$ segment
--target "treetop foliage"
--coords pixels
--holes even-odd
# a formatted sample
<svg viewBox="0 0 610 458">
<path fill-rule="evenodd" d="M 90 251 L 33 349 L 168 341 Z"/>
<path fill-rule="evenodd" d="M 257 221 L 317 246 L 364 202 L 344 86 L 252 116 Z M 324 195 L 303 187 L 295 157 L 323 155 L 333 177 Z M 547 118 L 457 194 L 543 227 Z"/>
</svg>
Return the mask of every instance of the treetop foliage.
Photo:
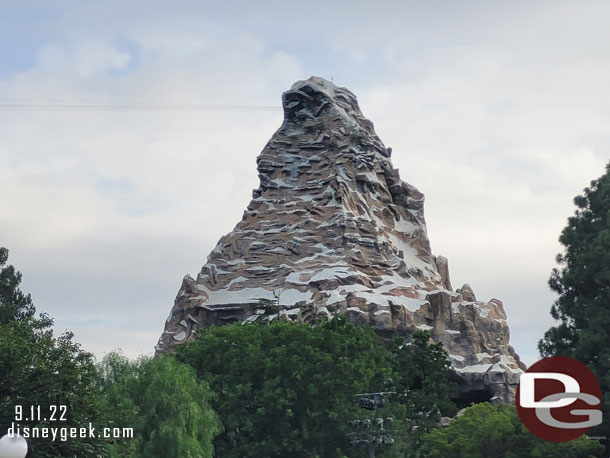
<svg viewBox="0 0 610 458">
<path fill-rule="evenodd" d="M 448 427 L 434 430 L 424 436 L 419 454 L 423 458 L 568 458 L 586 458 L 603 456 L 604 448 L 600 443 L 584 436 L 572 441 L 561 443 L 548 442 L 538 438 L 528 431 L 521 421 L 514 406 L 504 405 L 493 406 L 487 403 L 473 405 L 465 410 L 462 416 L 453 420 Z"/>
<path fill-rule="evenodd" d="M 132 362 L 128 360 L 119 353 L 113 352 L 106 356 L 99 365 L 103 401 L 106 412 L 107 424 L 119 427 L 134 427 L 134 439 L 119 439 L 105 445 L 108 458 L 172 457 L 197 458 L 213 458 L 212 438 L 222 430 L 217 416 L 208 404 L 212 395 L 207 384 L 197 379 L 192 368 L 180 363 L 170 356 L 164 356 L 153 358 L 142 358 Z"/>
<path fill-rule="evenodd" d="M 20 290 L 21 274 L 10 265 L 6 265 L 9 251 L 0 247 L 0 413 L 0 431 L 7 431 L 15 419 L 15 407 L 20 404 L 26 410 L 33 406 L 48 410 L 49 406 L 67 405 L 67 422 L 61 426 L 78 427 L 96 421 L 100 414 L 100 396 L 96 386 L 97 374 L 92 355 L 82 350 L 79 344 L 73 341 L 71 332 L 55 337 L 51 329 L 52 321 L 47 315 L 34 316 L 36 311 L 31 297 Z M 29 440 L 29 458 L 46 458 L 61 456 L 92 456 L 103 449 L 98 442 L 75 441 Z M 41 417 L 20 422 L 22 427 L 52 427 L 57 425 Z"/>
<path fill-rule="evenodd" d="M 23 293 L 19 287 L 22 279 L 22 274 L 11 265 L 7 265 L 9 250 L 4 247 L 0 247 L 0 323 L 4 324 L 16 320 L 30 320 L 31 325 L 41 329 L 51 327 L 52 321 L 45 313 L 36 319 L 34 317 L 36 310 L 30 294 Z"/>
<path fill-rule="evenodd" d="M 207 381 L 216 394 L 211 404 L 219 414 L 225 430 L 214 442 L 218 457 L 326 457 L 360 456 L 349 444 L 350 420 L 368 418 L 371 413 L 358 407 L 356 394 L 386 389 L 388 379 L 393 381 L 390 389 L 401 396 L 390 397 L 382 414 L 396 418 L 395 426 L 404 432 L 403 444 L 412 442 L 416 425 L 423 432 L 440 418 L 440 409 L 455 409 L 448 399 L 453 387 L 449 381 L 447 355 L 440 345 L 429 344 L 429 333 L 418 333 L 410 344 L 399 338 L 383 347 L 372 327 L 351 325 L 344 317 L 338 316 L 327 322 L 314 325 L 276 321 L 269 324 L 231 325 L 200 330 L 195 340 L 177 348 L 177 358 L 193 367 L 201 378 Z M 404 456 L 401 444 L 379 451 L 377 456 Z"/>
<path fill-rule="evenodd" d="M 601 435 L 610 436 L 610 336 L 610 326 L 610 164 L 608 164 L 604 175 L 590 183 L 583 193 L 574 199 L 577 209 L 562 232 L 559 240 L 565 251 L 556 257 L 560 267 L 553 269 L 549 282 L 551 289 L 560 295 L 551 308 L 551 314 L 559 323 L 547 331 L 539 344 L 539 349 L 542 356 L 567 356 L 572 357 L 586 364 L 595 374 L 600 382 L 603 394 L 604 424 L 594 430 Z"/>
</svg>

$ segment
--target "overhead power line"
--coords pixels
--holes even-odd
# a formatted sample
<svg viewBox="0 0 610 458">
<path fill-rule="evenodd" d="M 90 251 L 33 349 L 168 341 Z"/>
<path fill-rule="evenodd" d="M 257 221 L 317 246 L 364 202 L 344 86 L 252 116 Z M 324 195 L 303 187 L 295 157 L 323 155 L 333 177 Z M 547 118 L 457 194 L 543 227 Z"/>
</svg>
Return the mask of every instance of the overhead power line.
<svg viewBox="0 0 610 458">
<path fill-rule="evenodd" d="M 43 103 L 7 101 L 1 101 L 11 99 L 0 99 L 0 111 L 274 111 L 281 110 L 281 107 L 260 105 L 216 105 L 194 104 L 147 104 L 127 103 L 123 104 L 109 103 Z"/>
</svg>

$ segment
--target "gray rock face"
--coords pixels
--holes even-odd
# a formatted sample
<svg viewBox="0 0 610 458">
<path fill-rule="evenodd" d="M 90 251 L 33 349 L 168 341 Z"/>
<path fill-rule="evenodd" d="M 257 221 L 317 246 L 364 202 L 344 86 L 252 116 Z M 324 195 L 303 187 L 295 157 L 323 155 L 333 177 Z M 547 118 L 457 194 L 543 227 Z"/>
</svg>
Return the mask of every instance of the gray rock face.
<svg viewBox="0 0 610 458">
<path fill-rule="evenodd" d="M 414 329 L 430 330 L 432 339 L 445 345 L 461 382 L 462 395 L 511 402 L 523 365 L 509 343 L 509 331 L 502 303 L 496 299 L 485 302 L 477 301 L 469 284 L 452 293 L 447 258 L 432 255 L 424 218 L 424 196 L 417 188 L 401 180 L 390 159 L 391 149 L 386 148 L 375 132 L 372 123 L 362 115 L 354 94 L 321 78 L 313 77 L 296 83 L 283 96 L 284 122 L 264 148 L 257 160 L 260 184 L 240 221 L 232 232 L 222 237 L 196 279 L 185 277 L 156 348 L 157 352 L 170 351 L 172 347 L 188 340 L 196 329 L 225 323 L 258 321 L 278 318 L 278 307 L 261 307 L 257 299 L 279 299 L 280 320 L 305 320 L 341 312 L 354 324 L 372 324 L 381 336 L 403 335 L 409 337 Z"/>
</svg>

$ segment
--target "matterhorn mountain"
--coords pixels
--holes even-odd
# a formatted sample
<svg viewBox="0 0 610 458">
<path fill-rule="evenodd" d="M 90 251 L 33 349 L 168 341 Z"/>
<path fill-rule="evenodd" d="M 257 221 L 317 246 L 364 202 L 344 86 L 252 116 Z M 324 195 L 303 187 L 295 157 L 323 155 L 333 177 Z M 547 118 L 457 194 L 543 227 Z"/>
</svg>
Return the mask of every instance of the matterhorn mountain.
<svg viewBox="0 0 610 458">
<path fill-rule="evenodd" d="M 275 319 L 287 320 L 304 321 L 339 313 L 356 325 L 371 324 L 382 337 L 403 336 L 409 338 L 414 330 L 429 330 L 433 340 L 444 344 L 460 382 L 461 397 L 474 400 L 512 401 L 520 373 L 525 367 L 509 343 L 509 328 L 501 300 L 479 301 L 469 284 L 454 290 L 451 285 L 447 259 L 432 254 L 424 217 L 424 195 L 415 187 L 402 181 L 391 161 L 392 152 L 375 133 L 372 122 L 363 116 L 354 93 L 318 77 L 295 83 L 283 96 L 284 122 L 256 159 L 260 185 L 235 229 L 220 239 L 197 278 L 185 277 L 156 348 L 157 352 L 166 352 L 189 339 L 198 328 L 237 322 L 242 323 Z M 274 300 L 273 306 L 264 306 L 260 298 Z"/>
</svg>

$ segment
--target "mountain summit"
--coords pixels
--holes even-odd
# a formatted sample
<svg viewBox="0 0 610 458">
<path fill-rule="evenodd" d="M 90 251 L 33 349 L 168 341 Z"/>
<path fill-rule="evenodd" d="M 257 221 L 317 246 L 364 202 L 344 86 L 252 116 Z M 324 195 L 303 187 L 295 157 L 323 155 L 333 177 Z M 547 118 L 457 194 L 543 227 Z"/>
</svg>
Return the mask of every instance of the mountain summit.
<svg viewBox="0 0 610 458">
<path fill-rule="evenodd" d="M 467 399 L 512 401 L 520 372 L 525 368 L 509 343 L 509 330 L 502 302 L 495 298 L 487 302 L 477 301 L 471 287 L 467 284 L 453 292 L 446 258 L 432 255 L 424 217 L 424 195 L 415 187 L 402 181 L 391 163 L 391 148 L 387 148 L 376 134 L 372 122 L 363 116 L 353 93 L 318 76 L 295 83 L 283 96 L 284 122 L 256 159 L 260 184 L 240 221 L 233 231 L 220 239 L 196 279 L 185 277 L 156 348 L 157 352 L 168 352 L 173 346 L 187 341 L 197 328 L 236 322 L 261 321 L 278 318 L 288 320 L 308 320 L 340 313 L 356 324 L 372 324 L 381 336 L 403 335 L 409 337 L 415 329 L 429 330 L 434 341 L 443 343 L 460 378 L 462 396 Z M 279 306 L 260 303 L 259 297 L 279 302 Z"/>
</svg>

